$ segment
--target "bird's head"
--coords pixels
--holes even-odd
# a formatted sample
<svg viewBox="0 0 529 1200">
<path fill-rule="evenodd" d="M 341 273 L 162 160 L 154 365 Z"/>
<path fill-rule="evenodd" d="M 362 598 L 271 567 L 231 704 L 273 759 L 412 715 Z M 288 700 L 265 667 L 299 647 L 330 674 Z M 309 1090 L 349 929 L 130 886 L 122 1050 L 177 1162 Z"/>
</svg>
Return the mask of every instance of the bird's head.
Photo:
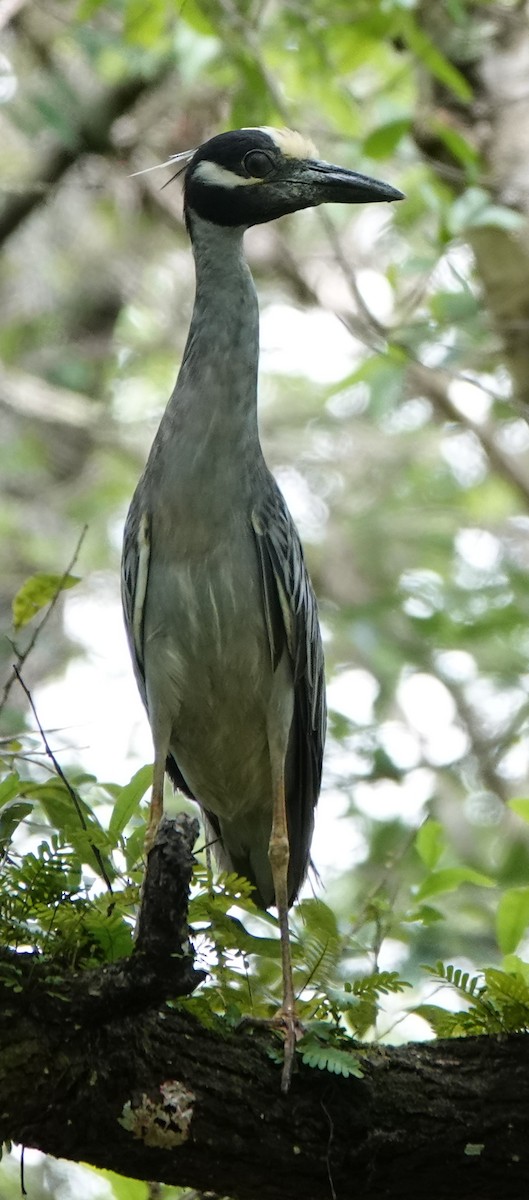
<svg viewBox="0 0 529 1200">
<path fill-rule="evenodd" d="M 199 147 L 190 159 L 185 172 L 184 203 L 187 223 L 192 225 L 192 214 L 224 227 L 247 227 L 266 222 L 295 211 L 329 202 L 350 204 L 403 199 L 402 193 L 388 184 L 318 159 L 315 147 L 299 134 L 290 130 L 261 127 L 236 130 L 215 136 Z"/>
</svg>

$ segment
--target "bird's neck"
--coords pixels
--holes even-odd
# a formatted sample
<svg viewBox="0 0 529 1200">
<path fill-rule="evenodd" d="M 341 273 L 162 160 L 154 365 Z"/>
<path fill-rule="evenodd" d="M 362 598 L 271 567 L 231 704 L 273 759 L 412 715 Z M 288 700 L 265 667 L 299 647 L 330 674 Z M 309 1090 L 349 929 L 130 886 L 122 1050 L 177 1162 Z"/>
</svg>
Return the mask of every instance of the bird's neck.
<svg viewBox="0 0 529 1200">
<path fill-rule="evenodd" d="M 241 229 L 221 228 L 192 214 L 190 224 L 196 270 L 196 292 L 193 313 L 182 365 L 174 395 L 175 405 L 185 407 L 187 420 L 196 428 L 197 436 L 204 435 L 212 426 L 218 426 L 216 437 L 223 428 L 227 439 L 242 431 L 246 438 L 257 438 L 257 378 L 259 347 L 259 313 L 254 283 L 243 253 L 243 233 Z"/>
<path fill-rule="evenodd" d="M 257 420 L 257 379 L 259 322 L 257 299 L 251 274 L 243 256 L 241 230 L 219 228 L 192 215 L 191 230 L 196 266 L 196 294 L 191 324 L 179 376 L 150 453 L 151 474 L 161 480 L 157 489 L 158 521 L 167 520 L 171 529 L 180 528 L 181 544 L 191 551 L 217 543 L 241 508 L 252 504 L 255 476 L 265 469 L 259 438 Z"/>
</svg>

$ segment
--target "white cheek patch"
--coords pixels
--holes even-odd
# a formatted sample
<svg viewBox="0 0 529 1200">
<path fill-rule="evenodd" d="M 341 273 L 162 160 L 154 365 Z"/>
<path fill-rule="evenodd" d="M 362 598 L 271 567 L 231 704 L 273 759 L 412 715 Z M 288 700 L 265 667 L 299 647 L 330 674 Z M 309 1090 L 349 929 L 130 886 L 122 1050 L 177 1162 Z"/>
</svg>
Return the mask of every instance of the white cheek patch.
<svg viewBox="0 0 529 1200">
<path fill-rule="evenodd" d="M 261 178 L 243 177 L 214 162 L 206 160 L 202 160 L 197 165 L 194 170 L 193 174 L 204 182 L 230 189 L 242 186 L 254 186 L 265 182 Z"/>
<path fill-rule="evenodd" d="M 313 143 L 297 132 L 289 129 L 278 129 L 271 127 L 245 127 L 266 134 L 274 144 L 284 158 L 303 160 L 318 158 L 318 153 Z M 213 161 L 205 159 L 199 162 L 194 170 L 194 175 L 206 183 L 232 189 L 243 186 L 255 186 L 266 182 L 263 178 L 242 176 Z M 263 147 L 256 146 L 254 150 L 259 151 Z"/>
<path fill-rule="evenodd" d="M 316 148 L 311 140 L 306 138 L 298 132 L 286 128 L 278 129 L 271 127 L 255 127 L 269 136 L 280 151 L 284 157 L 299 159 L 314 159 L 319 157 Z"/>
</svg>

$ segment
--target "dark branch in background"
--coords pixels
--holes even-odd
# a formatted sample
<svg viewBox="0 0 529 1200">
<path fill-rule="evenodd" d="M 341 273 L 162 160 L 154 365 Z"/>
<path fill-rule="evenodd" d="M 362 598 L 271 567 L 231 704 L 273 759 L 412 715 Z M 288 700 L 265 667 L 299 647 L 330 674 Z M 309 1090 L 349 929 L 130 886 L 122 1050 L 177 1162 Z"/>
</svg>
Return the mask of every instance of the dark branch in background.
<svg viewBox="0 0 529 1200">
<path fill-rule="evenodd" d="M 114 155 L 111 133 L 115 121 L 134 106 L 143 93 L 152 88 L 153 84 L 162 82 L 174 67 L 173 59 L 161 61 L 154 77 L 135 76 L 127 79 L 104 92 L 97 102 L 80 111 L 72 133 L 75 144 L 66 146 L 57 141 L 37 163 L 33 176 L 21 184 L 22 190 L 7 200 L 0 215 L 0 244 L 7 240 L 40 204 L 48 200 L 52 189 L 72 166 L 85 154 Z"/>
<path fill-rule="evenodd" d="M 362 1195 L 363 1200 L 403 1200 L 413 1194 L 443 1200 L 464 1194 L 466 1200 L 501 1197 L 519 1200 L 529 1189 L 526 1131 L 529 1100 L 529 1038 L 522 1036 L 444 1041 L 399 1047 L 357 1047 L 365 1078 L 344 1079 L 299 1065 L 288 1098 L 280 1092 L 280 1069 L 267 1054 L 273 1034 L 234 1034 L 224 1020 L 202 1026 L 182 1003 L 166 1004 L 192 991 L 204 976 L 195 970 L 188 939 L 187 897 L 197 823 L 184 814 L 175 822 L 165 820 L 149 858 L 138 939 L 132 956 L 95 971 L 62 973 L 56 962 L 0 950 L 0 1136 L 58 1156 L 92 1163 L 132 1177 L 157 1180 L 245 1200 L 325 1200 Z"/>
<path fill-rule="evenodd" d="M 321 225 L 324 230 L 334 257 L 349 287 L 355 303 L 359 320 L 364 326 L 364 339 L 372 350 L 383 350 L 388 336 L 388 330 L 372 313 L 365 302 L 358 284 L 353 266 L 347 259 L 343 251 L 340 240 L 332 220 L 328 213 L 320 209 L 318 216 Z"/>
<path fill-rule="evenodd" d="M 6 27 L 9 23 L 24 6 L 29 0 L 0 0 L 0 30 Z"/>
</svg>

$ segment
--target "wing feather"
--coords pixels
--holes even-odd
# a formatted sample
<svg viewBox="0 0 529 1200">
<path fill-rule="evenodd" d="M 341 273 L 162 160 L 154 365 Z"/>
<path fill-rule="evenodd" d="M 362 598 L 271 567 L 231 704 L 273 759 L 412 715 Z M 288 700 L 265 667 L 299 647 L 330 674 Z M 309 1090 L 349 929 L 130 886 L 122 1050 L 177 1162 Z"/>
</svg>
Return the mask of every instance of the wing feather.
<svg viewBox="0 0 529 1200">
<path fill-rule="evenodd" d="M 135 676 L 143 703 L 149 716 L 144 659 L 144 640 L 145 608 L 148 584 L 151 547 L 151 523 L 148 511 L 143 507 L 136 492 L 131 505 L 125 525 L 122 560 L 121 583 L 122 601 L 126 631 L 129 643 Z M 167 758 L 166 769 L 174 785 L 192 799 L 194 797 L 181 772 L 173 756 L 169 754 Z"/>
<path fill-rule="evenodd" d="M 144 621 L 150 561 L 150 521 L 148 512 L 141 507 L 135 497 L 129 511 L 125 526 L 122 558 L 121 589 L 125 626 L 130 648 L 135 675 L 144 705 L 147 707 L 144 660 Z"/>
<path fill-rule="evenodd" d="M 279 488 L 274 482 L 265 502 L 251 515 L 260 566 L 264 610 L 272 664 L 275 670 L 286 647 L 292 664 L 294 685 L 294 711 L 287 762 L 286 798 L 291 856 L 290 865 L 290 903 L 292 903 L 304 877 L 308 865 L 315 807 L 319 796 L 326 725 L 326 709 L 323 652 L 316 600 L 308 574 L 299 537 Z"/>
</svg>

